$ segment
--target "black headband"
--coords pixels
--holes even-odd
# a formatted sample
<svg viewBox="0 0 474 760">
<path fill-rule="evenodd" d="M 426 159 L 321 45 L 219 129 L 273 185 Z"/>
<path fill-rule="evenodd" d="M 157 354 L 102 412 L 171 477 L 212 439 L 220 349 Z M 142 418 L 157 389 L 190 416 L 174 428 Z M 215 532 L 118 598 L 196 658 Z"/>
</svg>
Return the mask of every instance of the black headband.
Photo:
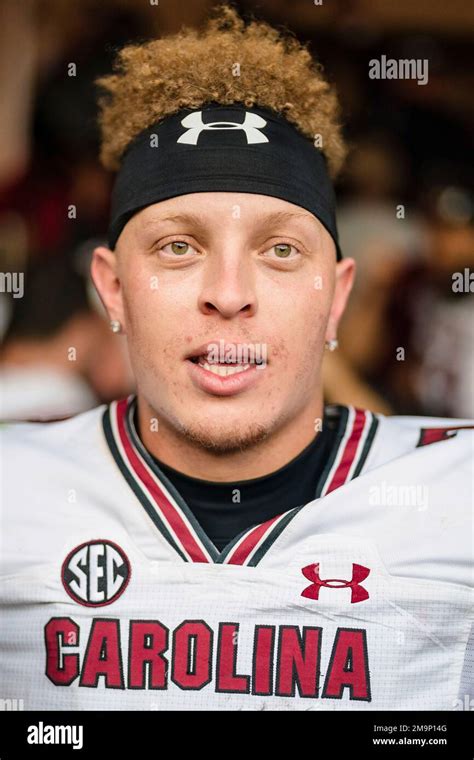
<svg viewBox="0 0 474 760">
<path fill-rule="evenodd" d="M 185 108 L 140 133 L 132 142 L 125 153 L 113 192 L 108 246 L 113 249 L 125 224 L 138 210 L 157 202 L 188 193 L 225 191 L 262 194 L 280 198 L 306 209 L 321 221 L 335 242 L 338 260 L 342 255 L 339 247 L 335 214 L 335 198 L 324 155 L 314 144 L 282 116 L 264 107 L 246 107 L 240 104 L 226 106 L 216 103 L 210 103 L 197 109 Z"/>
</svg>

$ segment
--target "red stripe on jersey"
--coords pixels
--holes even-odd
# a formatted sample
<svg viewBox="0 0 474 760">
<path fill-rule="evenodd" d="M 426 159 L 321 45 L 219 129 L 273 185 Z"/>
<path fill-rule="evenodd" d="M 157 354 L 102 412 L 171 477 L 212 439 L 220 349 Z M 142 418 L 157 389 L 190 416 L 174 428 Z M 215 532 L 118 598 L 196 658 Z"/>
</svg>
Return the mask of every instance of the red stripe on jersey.
<svg viewBox="0 0 474 760">
<path fill-rule="evenodd" d="M 474 426 L 470 425 L 463 425 L 465 426 L 441 427 L 437 427 L 429 428 L 425 427 L 420 429 L 420 437 L 416 447 L 420 447 L 444 440 L 450 439 L 456 436 L 458 430 L 469 429 L 473 429 Z"/>
<path fill-rule="evenodd" d="M 125 425 L 125 417 L 128 406 L 128 398 L 117 402 L 116 411 L 117 425 L 122 445 L 128 459 L 129 466 L 144 485 L 158 508 L 162 513 L 184 549 L 193 562 L 209 563 L 211 559 L 207 557 L 189 529 L 176 507 L 172 504 L 152 477 L 136 453 L 127 433 Z"/>
<path fill-rule="evenodd" d="M 346 443 L 342 457 L 338 466 L 326 491 L 326 495 L 345 483 L 356 455 L 357 451 L 366 423 L 366 414 L 364 410 L 355 409 L 355 414 L 351 433 Z"/>
<path fill-rule="evenodd" d="M 225 561 L 226 564 L 244 565 L 256 547 L 263 537 L 283 515 L 277 515 L 277 516 L 251 529 L 248 533 L 228 556 Z"/>
</svg>

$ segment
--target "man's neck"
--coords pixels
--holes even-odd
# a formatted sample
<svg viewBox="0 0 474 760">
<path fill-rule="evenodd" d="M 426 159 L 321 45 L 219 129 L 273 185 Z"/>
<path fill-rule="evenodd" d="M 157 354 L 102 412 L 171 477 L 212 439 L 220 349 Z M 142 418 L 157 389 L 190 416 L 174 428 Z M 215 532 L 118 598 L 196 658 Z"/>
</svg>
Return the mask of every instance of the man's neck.
<svg viewBox="0 0 474 760">
<path fill-rule="evenodd" d="M 231 482 L 237 480 L 245 480 L 265 476 L 279 469 L 296 457 L 315 437 L 318 431 L 315 427 L 315 420 L 322 420 L 324 412 L 322 394 L 314 398 L 311 405 L 307 405 L 286 424 L 255 446 L 223 455 L 212 452 L 188 440 L 160 419 L 158 433 L 151 422 L 157 415 L 142 396 L 138 394 L 137 413 L 138 433 L 146 449 L 156 458 L 168 466 L 189 476 L 216 482 Z"/>
</svg>

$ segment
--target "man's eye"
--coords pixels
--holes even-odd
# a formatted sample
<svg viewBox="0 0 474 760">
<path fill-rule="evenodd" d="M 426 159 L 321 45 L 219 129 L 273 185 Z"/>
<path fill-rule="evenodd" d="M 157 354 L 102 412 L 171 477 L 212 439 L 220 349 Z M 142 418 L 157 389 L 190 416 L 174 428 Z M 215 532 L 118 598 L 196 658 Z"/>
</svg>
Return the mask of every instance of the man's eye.
<svg viewBox="0 0 474 760">
<path fill-rule="evenodd" d="M 190 252 L 195 250 L 189 243 L 179 240 L 171 241 L 160 249 L 171 256 L 176 257 L 182 256 Z"/>
<path fill-rule="evenodd" d="M 295 255 L 291 256 L 292 250 L 297 254 L 299 252 L 297 248 L 293 245 L 288 243 L 280 243 L 272 246 L 268 251 L 273 252 L 276 258 L 283 260 L 291 258 L 295 258 Z"/>
</svg>

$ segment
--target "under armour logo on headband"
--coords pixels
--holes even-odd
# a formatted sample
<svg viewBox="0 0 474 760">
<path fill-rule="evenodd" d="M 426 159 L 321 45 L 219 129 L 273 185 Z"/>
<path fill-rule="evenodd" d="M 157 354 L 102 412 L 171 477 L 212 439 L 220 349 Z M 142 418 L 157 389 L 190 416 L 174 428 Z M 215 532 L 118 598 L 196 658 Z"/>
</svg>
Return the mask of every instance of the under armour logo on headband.
<svg viewBox="0 0 474 760">
<path fill-rule="evenodd" d="M 125 151 L 114 188 L 109 231 L 109 247 L 113 250 L 124 227 L 138 210 L 180 195 L 221 192 L 259 194 L 281 199 L 305 209 L 319 220 L 334 240 L 338 260 L 341 256 L 337 238 L 334 192 L 323 152 L 280 112 L 260 105 L 251 106 L 241 102 L 225 104 L 210 101 L 191 108 L 185 107 L 150 125 L 135 137 Z M 149 150 L 155 144 L 157 133 L 164 150 Z"/>
<path fill-rule="evenodd" d="M 197 111 L 188 115 L 181 120 L 181 125 L 188 130 L 178 138 L 177 142 L 186 144 L 197 145 L 201 132 L 208 130 L 242 130 L 245 132 L 248 144 L 263 143 L 269 142 L 268 138 L 259 130 L 267 125 L 267 121 L 258 115 L 253 113 L 245 112 L 245 118 L 243 123 L 221 121 L 206 123 L 202 121 L 202 111 Z"/>
</svg>

